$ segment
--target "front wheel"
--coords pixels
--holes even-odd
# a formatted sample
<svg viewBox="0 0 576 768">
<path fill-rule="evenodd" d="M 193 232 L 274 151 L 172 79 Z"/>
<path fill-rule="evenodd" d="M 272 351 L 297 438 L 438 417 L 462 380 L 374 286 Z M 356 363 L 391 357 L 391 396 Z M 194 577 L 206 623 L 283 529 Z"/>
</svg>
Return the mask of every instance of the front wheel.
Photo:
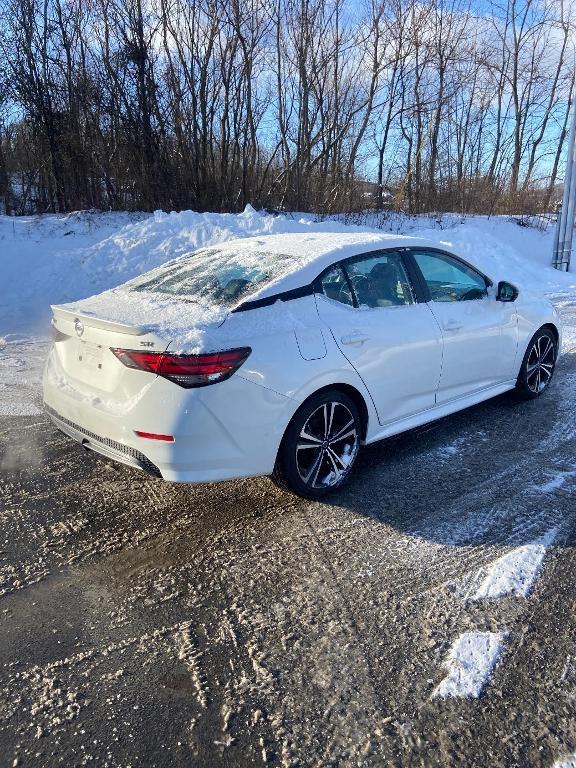
<svg viewBox="0 0 576 768">
<path fill-rule="evenodd" d="M 557 342 L 554 333 L 546 328 L 542 328 L 534 335 L 529 344 L 523 359 L 516 385 L 516 392 L 525 399 L 532 399 L 537 397 L 546 389 L 552 378 L 554 372 L 557 355 Z"/>
<path fill-rule="evenodd" d="M 361 422 L 358 409 L 352 399 L 343 393 L 335 390 L 321 393 L 310 398 L 295 414 L 286 431 L 279 452 L 273 479 L 280 487 L 286 487 L 304 498 L 317 499 L 341 486 L 349 476 L 358 454 L 361 436 Z"/>
</svg>

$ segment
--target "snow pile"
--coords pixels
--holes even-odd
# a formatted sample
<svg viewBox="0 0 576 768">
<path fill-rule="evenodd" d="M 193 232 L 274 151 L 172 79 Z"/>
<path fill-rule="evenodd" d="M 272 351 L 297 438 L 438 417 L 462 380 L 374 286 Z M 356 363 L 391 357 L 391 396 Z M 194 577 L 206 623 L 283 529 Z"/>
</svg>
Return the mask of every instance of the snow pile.
<svg viewBox="0 0 576 768">
<path fill-rule="evenodd" d="M 490 566 L 477 590 L 471 598 L 475 600 L 497 598 L 507 595 L 526 597 L 538 575 L 548 547 L 552 544 L 557 534 L 557 528 L 550 530 L 535 541 L 512 550 L 497 560 Z"/>
<path fill-rule="evenodd" d="M 375 228 L 376 221 L 368 215 L 365 226 L 347 225 L 336 220 L 326 219 L 320 222 L 310 215 L 280 216 L 255 211 L 250 205 L 240 214 L 199 213 L 188 211 L 167 213 L 156 212 L 147 219 L 124 226 L 118 232 L 85 250 L 80 257 L 84 268 L 93 276 L 94 282 L 101 290 L 118 284 L 174 258 L 206 245 L 216 245 L 235 238 L 298 233 L 351 233 L 370 232 L 382 234 L 387 230 Z M 451 215 L 439 220 L 428 217 L 396 217 L 388 223 L 397 234 L 408 234 L 428 239 L 453 249 L 465 258 L 492 275 L 495 271 L 506 275 L 521 285 L 555 293 L 576 291 L 576 275 L 559 273 L 550 266 L 553 235 L 552 227 L 545 231 L 521 226 L 506 217 L 470 217 L 466 219 Z"/>
<path fill-rule="evenodd" d="M 97 242 L 108 238 L 117 231 L 131 226 L 148 214 L 102 213 L 91 211 L 82 211 L 64 215 L 49 215 L 18 217 L 0 216 L 0 335 L 35 332 L 47 337 L 49 330 L 50 304 L 85 296 L 112 285 L 100 286 L 84 268 L 82 262 L 82 253 Z M 121 278 L 112 284 L 123 282 Z M 10 336 L 7 341 L 15 341 Z"/>
<path fill-rule="evenodd" d="M 445 698 L 452 697 L 466 697 L 477 698 L 481 693 L 502 652 L 506 633 L 478 632 L 464 632 L 454 641 L 445 664 L 448 671 L 447 676 L 442 680 L 433 693 L 433 697 Z"/>
<path fill-rule="evenodd" d="M 495 278 L 507 278 L 521 286 L 551 293 L 576 293 L 576 275 L 560 273 L 549 266 L 552 251 L 553 231 L 524 227 L 505 217 L 460 217 L 449 214 L 441 218 L 392 215 L 388 219 L 367 215 L 363 226 L 351 225 L 332 219 L 321 221 L 310 215 L 273 215 L 247 207 L 240 215 L 190 212 L 143 214 L 80 212 L 64 216 L 56 215 L 17 218 L 0 216 L 0 334 L 19 332 L 46 334 L 50 315 L 49 304 L 75 301 L 114 287 L 150 269 L 205 245 L 215 245 L 237 238 L 294 233 L 383 233 L 389 231 L 419 236 L 450 247 Z"/>
<path fill-rule="evenodd" d="M 330 232 L 334 233 L 383 232 L 368 226 L 351 226 L 335 221 L 316 222 L 312 216 L 303 215 L 283 216 L 257 211 L 249 204 L 241 214 L 198 213 L 193 211 L 187 211 L 166 213 L 157 211 L 146 219 L 123 227 L 116 233 L 84 250 L 80 256 L 83 268 L 93 276 L 94 284 L 103 290 L 121 283 L 180 256 L 186 255 L 201 247 L 218 245 L 239 238 L 300 233 L 315 233 Z"/>
</svg>

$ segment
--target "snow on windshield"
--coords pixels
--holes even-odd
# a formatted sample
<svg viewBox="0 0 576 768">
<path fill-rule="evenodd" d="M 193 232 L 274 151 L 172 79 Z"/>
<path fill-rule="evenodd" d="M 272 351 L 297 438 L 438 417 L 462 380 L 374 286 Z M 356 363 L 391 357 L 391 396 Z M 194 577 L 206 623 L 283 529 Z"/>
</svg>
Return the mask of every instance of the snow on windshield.
<svg viewBox="0 0 576 768">
<path fill-rule="evenodd" d="M 294 265 L 295 257 L 282 254 L 257 250 L 204 249 L 189 256 L 181 258 L 130 282 L 126 287 L 133 291 L 163 294 L 226 307 L 232 307 L 250 294 L 289 271 Z"/>
</svg>

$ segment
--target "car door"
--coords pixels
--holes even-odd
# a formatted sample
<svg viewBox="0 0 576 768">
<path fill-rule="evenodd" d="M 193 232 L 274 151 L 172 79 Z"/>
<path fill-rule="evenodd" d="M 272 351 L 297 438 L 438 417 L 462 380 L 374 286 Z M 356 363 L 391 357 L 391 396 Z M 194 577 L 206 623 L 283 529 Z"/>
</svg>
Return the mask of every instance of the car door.
<svg viewBox="0 0 576 768">
<path fill-rule="evenodd" d="M 408 249 L 421 274 L 429 294 L 429 305 L 440 326 L 444 340 L 442 370 L 437 396 L 439 404 L 497 385 L 514 377 L 515 354 L 518 341 L 516 312 L 512 303 L 497 302 L 489 280 L 475 269 L 449 254 L 431 249 Z"/>
<path fill-rule="evenodd" d="M 325 272 L 317 282 L 317 306 L 320 317 L 330 329 L 339 348 L 356 370 L 370 392 L 375 405 L 380 423 L 384 425 L 433 407 L 440 375 L 442 354 L 442 337 L 437 323 L 427 303 L 418 303 L 399 252 L 379 251 L 341 262 Z"/>
</svg>

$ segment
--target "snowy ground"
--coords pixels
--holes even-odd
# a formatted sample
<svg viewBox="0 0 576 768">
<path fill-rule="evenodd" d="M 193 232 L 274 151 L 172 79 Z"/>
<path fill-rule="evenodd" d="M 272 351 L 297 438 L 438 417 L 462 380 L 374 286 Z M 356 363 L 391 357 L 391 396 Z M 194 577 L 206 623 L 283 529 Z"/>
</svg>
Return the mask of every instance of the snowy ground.
<svg viewBox="0 0 576 768">
<path fill-rule="evenodd" d="M 0 354 L 0 712 L 1 765 L 218 766 L 385 766 L 554 767 L 576 765 L 576 551 L 576 300 L 572 279 L 546 269 L 551 235 L 501 220 L 446 221 L 435 233 L 467 252 L 482 243 L 485 259 L 498 259 L 521 279 L 553 294 L 565 322 L 565 345 L 553 385 L 538 402 L 521 403 L 505 396 L 363 451 L 355 480 L 327 503 L 308 503 L 280 491 L 265 479 L 192 487 L 170 485 L 84 453 L 53 428 L 41 412 L 40 375 L 47 344 L 32 340 L 48 304 L 108 286 L 170 256 L 168 242 L 183 253 L 193 243 L 237 233 L 243 217 L 182 214 L 119 221 L 126 226 L 114 235 L 106 230 L 111 221 L 102 215 L 103 244 L 90 243 L 89 215 L 78 216 L 78 231 L 57 240 L 83 238 L 84 251 L 58 251 L 54 220 L 18 222 L 35 232 L 19 266 L 11 266 L 14 291 L 28 272 L 26 308 L 2 293 L 4 347 Z M 277 221 L 248 211 L 246 233 Z M 69 272 L 76 263 L 101 265 L 80 280 Z"/>
</svg>

